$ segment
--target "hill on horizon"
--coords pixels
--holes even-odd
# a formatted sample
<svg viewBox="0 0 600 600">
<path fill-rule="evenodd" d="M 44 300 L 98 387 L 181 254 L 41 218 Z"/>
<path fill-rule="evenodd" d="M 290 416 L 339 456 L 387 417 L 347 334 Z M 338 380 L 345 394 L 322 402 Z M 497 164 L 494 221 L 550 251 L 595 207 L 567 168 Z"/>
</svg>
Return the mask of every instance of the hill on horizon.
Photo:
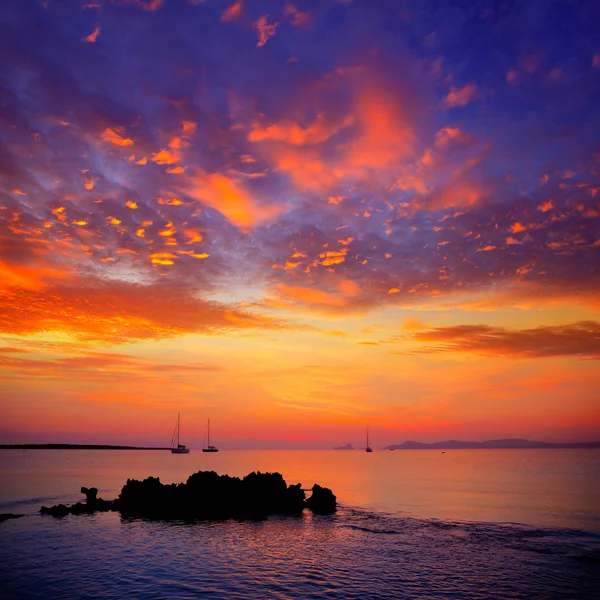
<svg viewBox="0 0 600 600">
<path fill-rule="evenodd" d="M 488 449 L 505 449 L 548 448 L 600 448 L 600 441 L 586 442 L 579 442 L 557 443 L 541 441 L 533 441 L 525 439 L 515 438 L 509 438 L 505 439 L 489 440 L 481 442 L 451 440 L 429 443 L 413 441 L 406 441 L 401 444 L 387 446 L 383 449 Z"/>
</svg>

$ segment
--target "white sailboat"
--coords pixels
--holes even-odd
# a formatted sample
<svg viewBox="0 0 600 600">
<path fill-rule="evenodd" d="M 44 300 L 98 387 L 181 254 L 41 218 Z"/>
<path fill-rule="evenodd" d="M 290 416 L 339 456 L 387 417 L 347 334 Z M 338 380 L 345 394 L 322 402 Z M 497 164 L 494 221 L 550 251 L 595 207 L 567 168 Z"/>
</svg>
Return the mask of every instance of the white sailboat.
<svg viewBox="0 0 600 600">
<path fill-rule="evenodd" d="M 207 447 L 202 449 L 203 452 L 216 452 L 220 451 L 214 446 L 210 444 L 210 419 L 208 419 L 207 430 Z"/>
<path fill-rule="evenodd" d="M 373 452 L 373 449 L 370 447 L 369 442 L 369 427 L 367 424 L 367 432 L 366 436 L 367 440 L 366 449 L 365 451 L 369 453 L 369 452 Z"/>
<path fill-rule="evenodd" d="M 174 454 L 186 454 L 190 452 L 190 449 L 184 445 L 180 443 L 180 413 L 178 413 L 176 428 L 173 434 L 171 442 L 171 452 Z M 174 445 L 175 440 L 178 442 Z"/>
</svg>

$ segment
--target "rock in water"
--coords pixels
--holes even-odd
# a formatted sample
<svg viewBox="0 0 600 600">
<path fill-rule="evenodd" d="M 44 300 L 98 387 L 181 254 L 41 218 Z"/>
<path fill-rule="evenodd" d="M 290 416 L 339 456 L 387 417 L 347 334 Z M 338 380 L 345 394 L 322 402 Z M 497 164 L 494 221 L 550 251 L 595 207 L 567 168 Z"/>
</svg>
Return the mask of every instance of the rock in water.
<svg viewBox="0 0 600 600">
<path fill-rule="evenodd" d="M 306 502 L 306 506 L 312 510 L 314 514 L 327 515 L 334 513 L 336 511 L 337 501 L 336 497 L 330 489 L 322 487 L 317 484 L 314 484 L 311 495 Z"/>
<path fill-rule="evenodd" d="M 233 517 L 240 518 L 263 519 L 272 514 L 282 514 L 301 513 L 304 507 L 304 492 L 299 484 L 288 486 L 280 473 L 267 473 L 253 472 L 242 479 L 226 475 L 220 476 L 215 471 L 199 471 L 189 477 L 186 483 L 165 485 L 157 478 L 150 477 L 142 481 L 128 480 L 115 503 L 115 509 L 125 516 L 158 518 L 223 519 Z"/>
<path fill-rule="evenodd" d="M 26 515 L 20 514 L 7 513 L 3 513 L 1 514 L 0 515 L 0 522 L 11 519 L 16 519 L 24 516 Z"/>
<path fill-rule="evenodd" d="M 70 513 L 70 508 L 63 504 L 59 504 L 48 508 L 49 507 L 41 506 L 40 513 L 45 514 L 51 515 L 55 517 L 61 517 L 65 516 Z"/>
<path fill-rule="evenodd" d="M 115 501 L 106 501 L 97 497 L 98 489 L 81 487 L 81 493 L 86 494 L 86 503 L 79 502 L 71 506 L 60 504 L 49 508 L 44 506 L 40 509 L 40 513 L 60 517 L 70 514 L 78 515 L 111 510 L 119 511 L 124 517 L 140 517 L 158 519 L 219 519 L 236 518 L 261 520 L 272 514 L 299 514 L 307 507 L 317 514 L 330 514 L 336 510 L 336 498 L 330 490 L 315 484 L 311 498 L 307 501 L 300 483 L 288 486 L 280 473 L 252 472 L 242 479 L 226 475 L 220 476 L 215 471 L 199 471 L 188 478 L 187 482 L 176 484 L 162 484 L 158 478 L 150 477 L 142 481 L 129 478 Z"/>
<path fill-rule="evenodd" d="M 90 488 L 82 487 L 80 492 L 86 495 L 86 503 L 77 502 L 76 504 L 69 506 L 62 504 L 55 505 L 49 508 L 44 506 L 41 507 L 40 514 L 47 514 L 56 517 L 62 517 L 68 514 L 80 515 L 81 514 L 91 514 L 98 511 L 103 512 L 112 510 L 113 501 L 106 501 L 101 498 L 97 498 L 98 488 Z"/>
<path fill-rule="evenodd" d="M 81 487 L 81 493 L 85 495 L 86 497 L 86 502 L 88 505 L 92 505 L 96 503 L 98 490 L 97 488 L 91 488 Z"/>
</svg>

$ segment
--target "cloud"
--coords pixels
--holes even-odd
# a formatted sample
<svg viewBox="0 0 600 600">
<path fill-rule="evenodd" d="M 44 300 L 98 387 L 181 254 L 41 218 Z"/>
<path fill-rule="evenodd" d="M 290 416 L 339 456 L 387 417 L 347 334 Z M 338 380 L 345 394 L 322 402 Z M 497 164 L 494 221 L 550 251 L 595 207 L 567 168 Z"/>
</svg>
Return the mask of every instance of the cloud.
<svg viewBox="0 0 600 600">
<path fill-rule="evenodd" d="M 130 354 L 88 351 L 76 348 L 70 349 L 62 347 L 43 349 L 36 348 L 34 343 L 31 347 L 0 349 L 0 381 L 31 381 L 32 376 L 39 380 L 61 382 L 73 380 L 123 386 L 143 384 L 151 380 L 153 385 L 171 385 L 180 377 L 197 376 L 202 373 L 210 373 L 222 371 L 223 367 L 213 364 L 197 362 L 167 363 L 156 362 Z M 27 353 L 27 358 L 20 356 Z M 43 354 L 45 358 L 38 358 Z M 168 377 L 168 382 L 163 380 Z"/>
<path fill-rule="evenodd" d="M 116 344 L 148 339 L 159 339 L 175 337 L 191 333 L 209 333 L 219 331 L 255 328 L 269 328 L 282 326 L 270 318 L 242 311 L 223 304 L 198 298 L 193 290 L 180 285 L 171 285 L 162 282 L 149 285 L 133 284 L 116 281 L 106 281 L 90 278 L 81 278 L 69 285 L 56 285 L 33 291 L 21 288 L 11 288 L 0 293 L 0 333 L 27 336 L 50 332 L 67 334 L 81 340 L 96 340 Z"/>
<path fill-rule="evenodd" d="M 308 25 L 311 21 L 312 16 L 310 11 L 300 12 L 291 2 L 287 2 L 283 8 L 283 13 L 294 27 L 304 27 Z"/>
<path fill-rule="evenodd" d="M 257 146 L 264 158 L 278 171 L 289 174 L 295 186 L 302 189 L 331 192 L 357 181 L 368 182 L 372 179 L 391 182 L 393 168 L 409 157 L 413 151 L 415 141 L 414 110 L 410 101 L 396 96 L 381 83 L 365 75 L 361 68 L 346 74 L 335 74 L 322 80 L 311 90 L 312 100 L 307 104 L 301 94 L 297 100 L 299 106 L 290 105 L 290 113 L 316 113 L 316 118 L 309 118 L 302 124 L 291 119 L 284 119 L 268 124 L 263 122 L 253 123 L 247 139 Z M 325 101 L 330 91 L 350 85 L 353 93 L 341 106 L 331 106 Z"/>
<path fill-rule="evenodd" d="M 252 129 L 248 135 L 249 142 L 260 142 L 266 140 L 270 140 L 281 141 L 291 145 L 298 146 L 321 144 L 329 139 L 343 129 L 353 124 L 354 120 L 354 116 L 350 115 L 338 121 L 329 121 L 325 115 L 321 114 L 316 117 L 314 122 L 305 127 L 289 120 L 284 120 L 264 127 L 257 123 L 253 124 Z"/>
<path fill-rule="evenodd" d="M 101 134 L 101 138 L 106 142 L 116 145 L 121 146 L 130 146 L 134 143 L 132 139 L 125 137 L 120 134 L 123 130 L 122 128 L 106 128 Z"/>
<path fill-rule="evenodd" d="M 563 356 L 600 359 L 600 323 L 591 321 L 583 321 L 568 325 L 556 326 L 544 326 L 528 329 L 510 329 L 481 325 L 464 325 L 432 328 L 412 334 L 408 340 L 425 344 L 415 352 L 422 353 L 466 352 L 488 356 L 506 356 L 520 358 L 533 358 Z"/>
<path fill-rule="evenodd" d="M 242 13 L 243 7 L 243 0 L 237 0 L 227 8 L 222 14 L 220 20 L 223 22 L 228 22 L 236 20 L 240 18 Z"/>
<path fill-rule="evenodd" d="M 139 3 L 118 1 L 102 12 L 102 30 L 121 42 L 101 48 L 81 45 L 81 26 L 61 27 L 70 13 L 36 7 L 34 18 L 19 4 L 14 28 L 6 31 L 15 59 L 3 82 L 0 101 L 6 120 L 0 157 L 0 259 L 4 275 L 2 289 L 23 288 L 32 293 L 62 287 L 83 276 L 152 285 L 160 281 L 233 295 L 239 283 L 251 279 L 256 290 L 274 290 L 275 299 L 289 306 L 334 306 L 347 311 L 384 306 L 469 306 L 480 311 L 503 305 L 533 306 L 557 302 L 598 307 L 598 203 L 600 184 L 589 92 L 593 85 L 589 46 L 581 49 L 581 63 L 522 59 L 491 66 L 489 76 L 480 76 L 472 57 L 486 50 L 489 39 L 458 68 L 446 49 L 455 34 L 446 10 L 428 12 L 415 5 L 411 21 L 438 33 L 429 39 L 427 50 L 405 43 L 381 24 L 397 16 L 389 3 L 354 4 L 351 9 L 312 2 L 281 3 L 265 24 L 280 20 L 286 38 L 261 50 L 261 61 L 250 51 L 255 30 L 247 31 L 265 10 L 244 3 L 247 29 L 218 22 L 224 8 L 242 5 L 233 1 L 197 8 L 165 2 L 161 11 L 141 13 L 133 29 L 123 16 Z M 470 82 L 444 91 L 448 107 L 476 99 L 487 88 L 485 111 L 440 111 L 439 96 L 443 81 Z M 570 94 L 547 96 L 546 72 L 558 65 L 569 65 Z M 505 82 L 506 71 L 513 66 L 525 84 L 511 89 Z M 49 48 L 78 59 L 74 62 L 52 63 Z M 311 11 L 310 28 L 295 29 L 296 16 Z M 552 39 L 538 39 L 539 56 L 551 56 Z M 339 289 L 338 281 L 351 281 L 361 292 L 351 295 Z M 333 32 L 326 27 L 337 9 L 345 15 Z M 521 44 L 511 37 L 507 56 L 519 57 Z M 140 50 L 131 62 L 121 60 L 131 44 Z M 473 21 L 468 11 L 458 11 L 465 24 Z M 535 102 L 540 111 L 520 111 Z M 523 16 L 515 5 L 508 14 Z"/>
<path fill-rule="evenodd" d="M 82 42 L 83 41 L 91 43 L 95 43 L 96 42 L 98 37 L 101 30 L 101 28 L 99 24 L 98 24 L 93 32 L 87 36 L 83 38 Z"/>
<path fill-rule="evenodd" d="M 478 88 L 475 83 L 470 83 L 461 88 L 452 87 L 448 94 L 444 99 L 443 104 L 446 108 L 463 107 L 471 103 L 471 102 L 478 94 Z"/>
<path fill-rule="evenodd" d="M 163 6 L 165 0 L 134 0 L 135 4 L 144 10 L 151 12 L 156 11 Z"/>
<path fill-rule="evenodd" d="M 258 34 L 258 38 L 257 47 L 264 46 L 269 39 L 274 36 L 280 23 L 276 22 L 268 23 L 269 15 L 263 15 L 254 23 L 254 27 Z"/>
<path fill-rule="evenodd" d="M 285 207 L 280 204 L 270 204 L 266 202 L 261 202 L 253 197 L 244 184 L 236 178 L 219 173 L 208 174 L 198 169 L 181 183 L 181 190 L 188 196 L 206 204 L 222 213 L 227 219 L 240 228 L 248 228 L 275 217 L 281 213 Z"/>
<path fill-rule="evenodd" d="M 455 144 L 471 144 L 474 140 L 469 134 L 462 131 L 457 127 L 452 127 L 446 126 L 438 131 L 435 136 L 435 146 L 439 149 L 444 149 Z"/>
</svg>

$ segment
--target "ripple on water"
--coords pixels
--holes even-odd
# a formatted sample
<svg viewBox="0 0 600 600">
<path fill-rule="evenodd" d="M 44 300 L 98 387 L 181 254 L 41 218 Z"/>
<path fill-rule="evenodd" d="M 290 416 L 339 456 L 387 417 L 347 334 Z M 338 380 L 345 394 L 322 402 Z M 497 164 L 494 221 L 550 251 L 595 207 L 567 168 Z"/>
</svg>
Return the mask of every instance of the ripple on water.
<svg viewBox="0 0 600 600">
<path fill-rule="evenodd" d="M 171 523 L 122 519 L 114 513 L 56 519 L 34 515 L 0 525 L 0 587 L 5 598 L 89 598 L 94 597 L 179 598 L 203 597 L 210 598 L 460 598 L 476 600 L 486 598 L 594 598 L 600 574 L 600 536 L 569 530 L 527 528 L 503 524 L 453 523 L 393 517 L 343 507 L 336 516 L 275 518 L 259 523 L 228 521 L 223 522 Z"/>
</svg>

